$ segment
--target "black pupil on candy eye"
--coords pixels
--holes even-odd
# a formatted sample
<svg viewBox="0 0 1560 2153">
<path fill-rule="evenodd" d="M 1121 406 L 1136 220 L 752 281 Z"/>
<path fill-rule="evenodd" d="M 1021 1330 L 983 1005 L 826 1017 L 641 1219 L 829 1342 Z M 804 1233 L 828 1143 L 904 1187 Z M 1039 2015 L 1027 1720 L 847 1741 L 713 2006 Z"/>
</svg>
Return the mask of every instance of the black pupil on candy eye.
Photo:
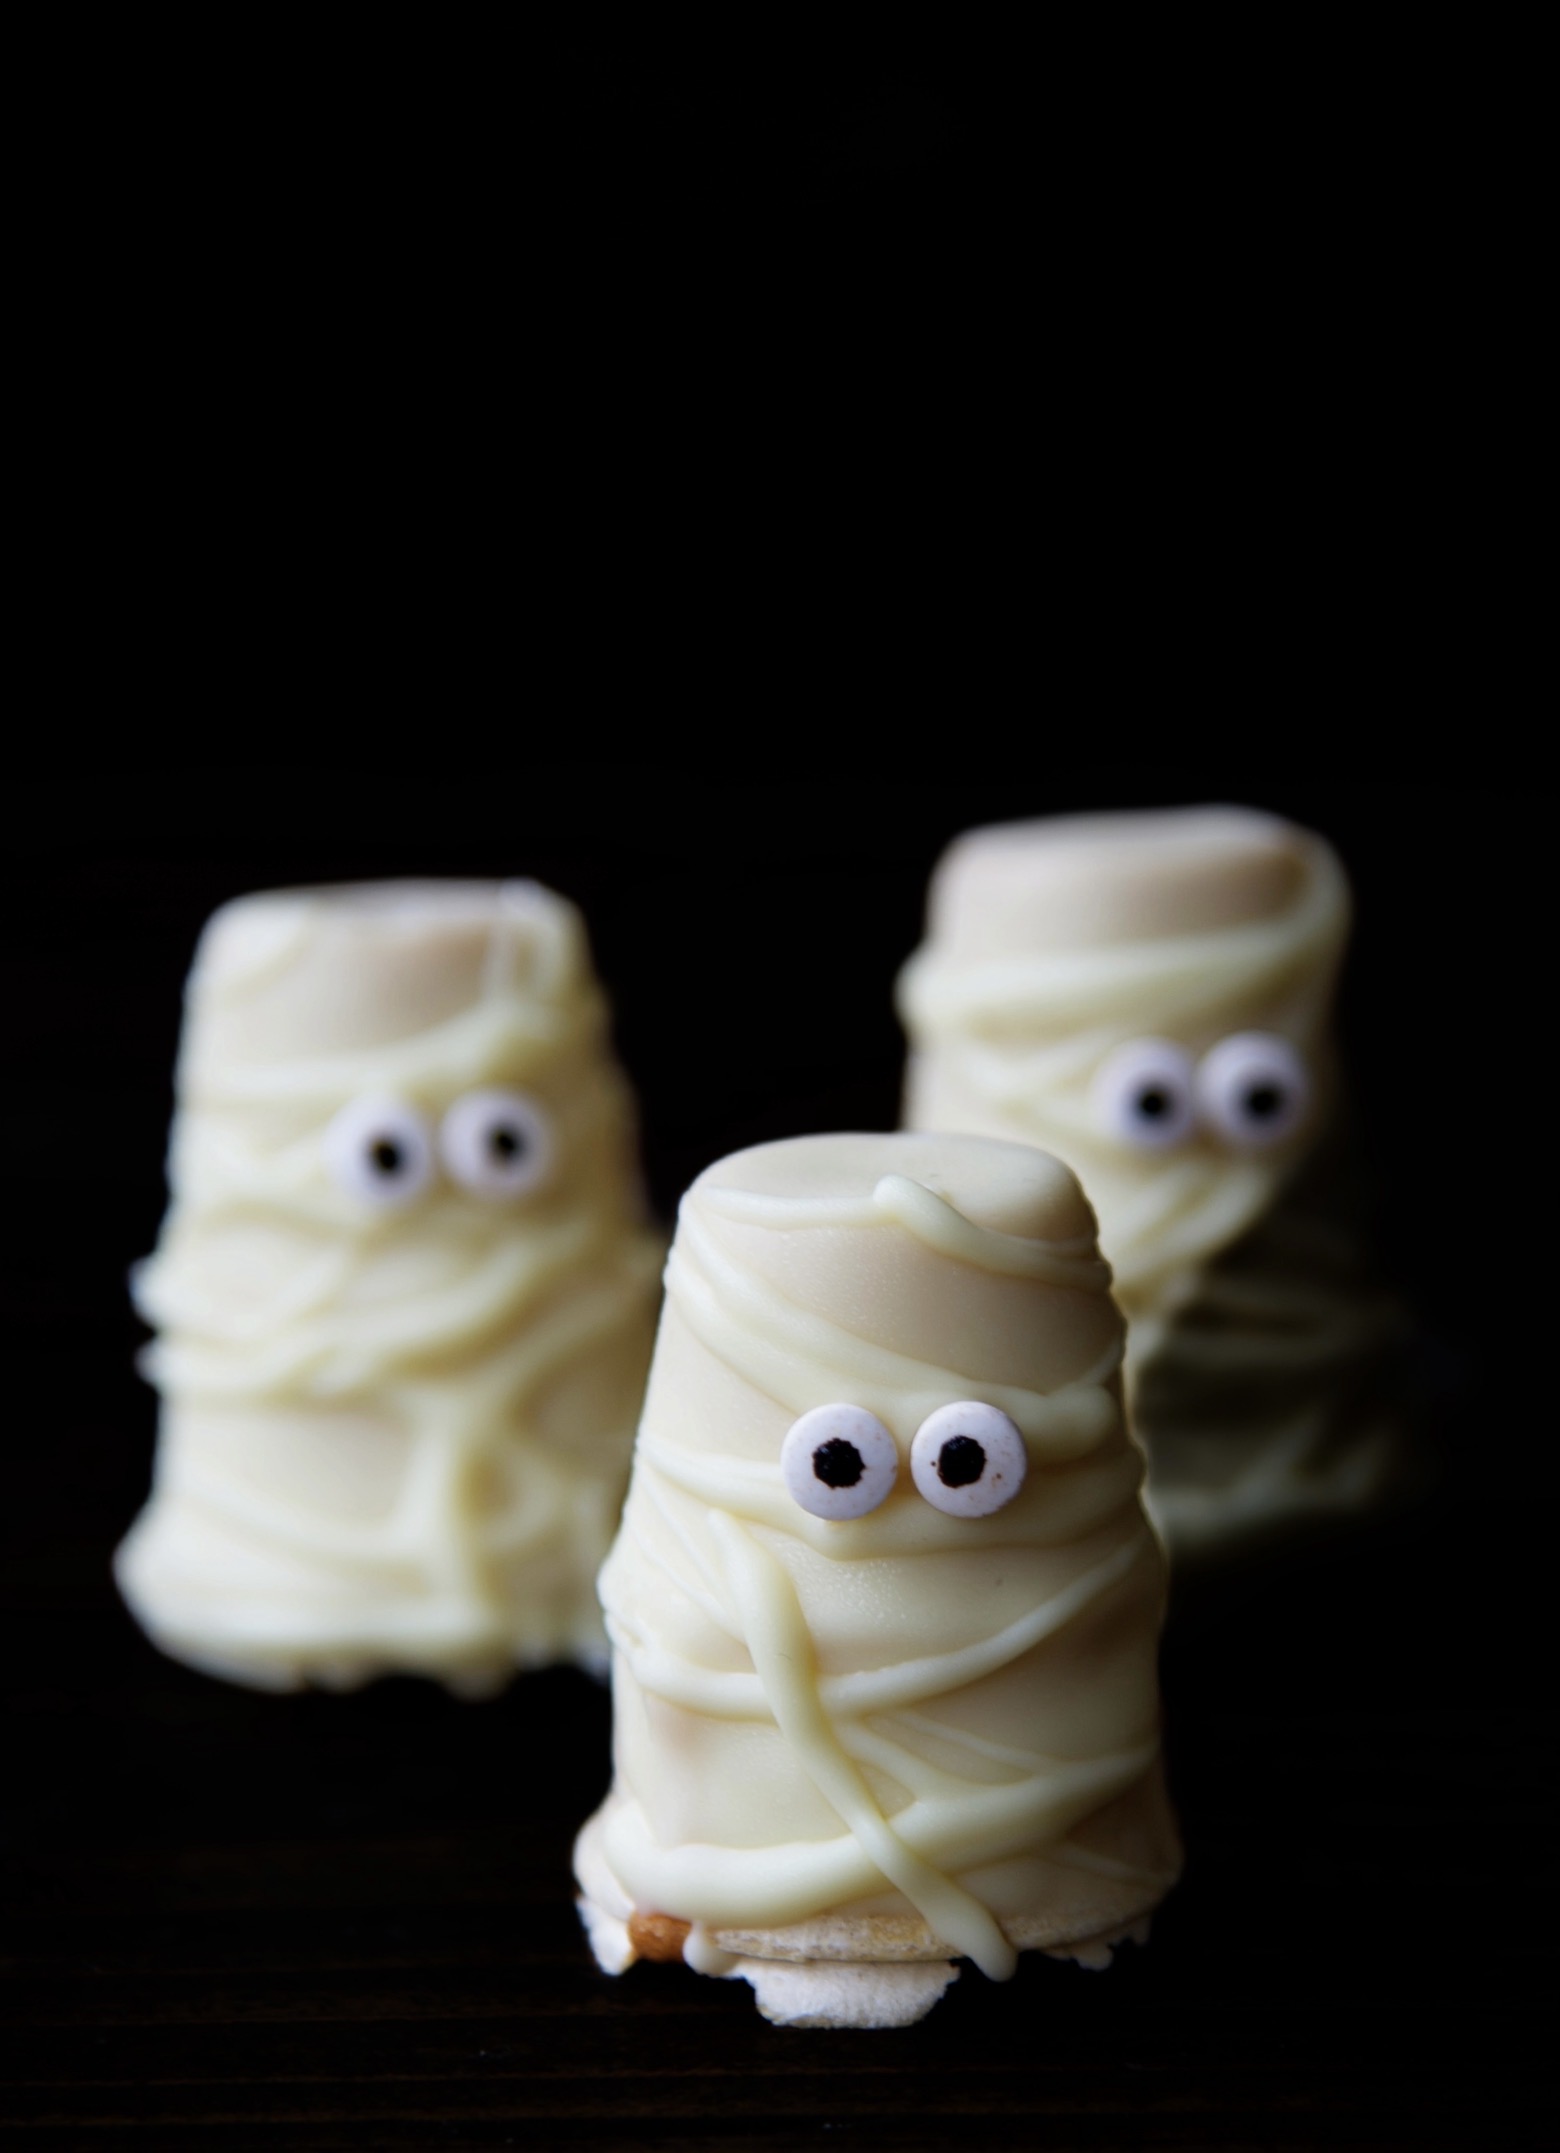
<svg viewBox="0 0 1560 2153">
<path fill-rule="evenodd" d="M 858 1484 L 864 1469 L 863 1460 L 855 1445 L 844 1439 L 834 1438 L 820 1445 L 813 1453 L 813 1468 L 816 1479 L 830 1488 L 849 1488 Z"/>
<path fill-rule="evenodd" d="M 512 1125 L 500 1125 L 490 1132 L 488 1142 L 491 1153 L 501 1161 L 510 1162 L 521 1156 L 526 1147 L 526 1140 L 522 1132 Z"/>
<path fill-rule="evenodd" d="M 944 1485 L 954 1489 L 979 1482 L 985 1471 L 987 1461 L 984 1448 L 978 1441 L 967 1436 L 954 1436 L 943 1444 L 937 1457 L 937 1472 Z"/>
<path fill-rule="evenodd" d="M 1162 1118 L 1170 1111 L 1171 1101 L 1168 1092 L 1160 1086 L 1148 1086 L 1138 1094 L 1137 1102 L 1138 1110 L 1145 1119 L 1154 1120 Z"/>
<path fill-rule="evenodd" d="M 370 1147 L 370 1161 L 378 1173 L 388 1176 L 399 1172 L 404 1163 L 404 1155 L 401 1145 L 390 1137 L 381 1137 L 374 1140 Z"/>
<path fill-rule="evenodd" d="M 1245 1092 L 1244 1103 L 1246 1112 L 1256 1120 L 1270 1119 L 1280 1111 L 1284 1103 L 1284 1094 L 1279 1086 L 1270 1082 L 1263 1082 L 1252 1086 Z"/>
</svg>

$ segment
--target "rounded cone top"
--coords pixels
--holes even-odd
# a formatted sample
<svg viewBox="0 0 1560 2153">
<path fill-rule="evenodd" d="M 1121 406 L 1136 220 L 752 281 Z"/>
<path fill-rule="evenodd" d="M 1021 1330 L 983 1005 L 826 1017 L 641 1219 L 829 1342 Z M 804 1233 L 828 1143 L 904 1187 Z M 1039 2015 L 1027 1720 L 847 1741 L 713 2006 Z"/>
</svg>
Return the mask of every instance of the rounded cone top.
<svg viewBox="0 0 1560 2153">
<path fill-rule="evenodd" d="M 207 1050 L 243 1063 L 371 1049 L 431 1030 L 497 994 L 513 993 L 549 1000 L 575 993 L 589 974 L 582 926 L 574 906 L 533 882 L 406 881 L 263 892 L 236 899 L 211 918 L 202 940 L 190 984 L 191 1013 Z"/>
<path fill-rule="evenodd" d="M 907 1132 L 804 1137 L 745 1150 L 719 1162 L 698 1178 L 683 1200 L 669 1290 L 676 1303 L 687 1263 L 700 1267 L 708 1285 L 727 1279 L 733 1318 L 743 1330 L 768 1322 L 760 1307 L 803 1309 L 829 1327 L 836 1343 L 824 1353 L 820 1381 L 837 1385 L 860 1347 L 879 1347 L 918 1365 L 1047 1391 L 1097 1362 L 1119 1331 L 1120 1318 L 1108 1293 L 1109 1269 L 1098 1257 L 1094 1214 L 1074 1174 L 1056 1158 L 1025 1145 L 976 1136 Z"/>
<path fill-rule="evenodd" d="M 1209 932 L 1284 913 L 1305 887 L 1324 841 L 1273 816 L 1236 806 L 1205 807 L 1054 818 L 979 828 L 955 840 L 936 870 L 929 899 L 929 937 L 943 953 L 956 958 L 1011 956 Z"/>
<path fill-rule="evenodd" d="M 718 1161 L 699 1177 L 690 1193 L 721 1190 L 791 1201 L 802 1207 L 869 1201 L 886 1176 L 901 1176 L 931 1191 L 971 1224 L 997 1234 L 1049 1243 L 1072 1243 L 1095 1234 L 1094 1216 L 1076 1176 L 1058 1158 L 1029 1146 L 991 1138 L 942 1133 L 901 1132 L 892 1134 L 839 1134 L 796 1138 L 749 1148 Z"/>
</svg>

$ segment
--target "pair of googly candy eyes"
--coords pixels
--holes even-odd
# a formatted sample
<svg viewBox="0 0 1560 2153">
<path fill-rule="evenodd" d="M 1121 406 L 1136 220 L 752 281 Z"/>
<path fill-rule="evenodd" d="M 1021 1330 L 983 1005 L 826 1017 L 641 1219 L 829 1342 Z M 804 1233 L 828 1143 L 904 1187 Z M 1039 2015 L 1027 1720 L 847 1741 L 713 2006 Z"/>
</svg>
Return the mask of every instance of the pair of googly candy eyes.
<svg viewBox="0 0 1560 2153">
<path fill-rule="evenodd" d="M 491 1201 L 515 1200 L 530 1194 L 544 1182 L 551 1168 L 554 1148 L 550 1121 L 537 1105 L 520 1092 L 486 1088 L 463 1095 L 448 1110 L 435 1130 L 429 1118 L 407 1101 L 390 1095 L 365 1096 L 351 1102 L 332 1119 L 325 1133 L 325 1160 L 337 1184 L 349 1195 L 374 1208 L 392 1210 L 412 1203 L 434 1183 L 440 1160 L 450 1177 L 469 1192 Z"/>
<path fill-rule="evenodd" d="M 891 1493 L 899 1474 L 899 1448 L 887 1426 L 866 1408 L 834 1402 L 810 1410 L 792 1425 L 781 1448 L 780 1465 L 787 1491 L 800 1508 L 814 1516 L 835 1522 L 858 1518 L 876 1510 Z M 921 1424 L 910 1447 L 911 1474 L 918 1492 L 933 1507 L 953 1517 L 980 1518 L 1001 1509 L 1019 1493 L 1027 1472 L 1027 1452 L 1022 1435 L 1010 1416 L 987 1404 L 967 1400 L 937 1409 Z"/>
<path fill-rule="evenodd" d="M 1186 1050 L 1168 1039 L 1148 1038 L 1128 1043 L 1111 1054 L 1096 1073 L 1092 1095 L 1097 1120 L 1106 1133 L 1140 1150 L 1168 1150 L 1186 1141 L 1199 1125 L 1237 1150 L 1256 1152 L 1280 1143 L 1300 1127 L 1309 1109 L 1312 1085 L 1306 1065 L 1292 1044 L 1280 1035 L 1252 1031 L 1227 1037 L 1196 1062 Z"/>
</svg>

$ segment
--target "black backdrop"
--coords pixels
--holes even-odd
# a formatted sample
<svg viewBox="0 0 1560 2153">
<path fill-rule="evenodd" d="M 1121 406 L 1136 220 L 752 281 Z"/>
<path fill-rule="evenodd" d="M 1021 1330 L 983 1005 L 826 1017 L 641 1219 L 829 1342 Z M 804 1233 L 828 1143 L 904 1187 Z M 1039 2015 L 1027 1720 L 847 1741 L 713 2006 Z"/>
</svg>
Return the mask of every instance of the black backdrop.
<svg viewBox="0 0 1560 2153">
<path fill-rule="evenodd" d="M 34 784 L 14 792 L 4 934 L 7 1457 L 4 1596 L 6 2143 L 211 2148 L 1028 2143 L 1061 2146 L 1517 2145 L 1539 2132 L 1553 1896 L 1545 1686 L 1555 1463 L 1548 1348 L 1553 1071 L 1547 803 L 1515 794 L 1287 786 L 1234 770 L 1080 770 L 1058 784 L 1040 754 L 999 782 L 717 781 L 662 767 L 575 763 L 365 786 L 357 769 L 172 768 L 117 782 Z M 1358 896 L 1342 1023 L 1373 1174 L 1379 1251 L 1414 1303 L 1425 1490 L 1390 1519 L 1232 1578 L 1195 1605 L 1173 1605 L 1165 1655 L 1169 1753 L 1191 1858 L 1150 1946 L 1101 1976 L 1029 1960 L 1005 1989 L 968 1972 L 922 2028 L 880 2035 L 779 2032 L 757 2019 L 747 1989 L 648 1966 L 613 1984 L 596 1974 L 573 1923 L 566 1853 L 607 1775 L 605 1697 L 570 1671 L 530 1678 L 483 1706 L 404 1680 L 345 1697 L 255 1698 L 160 1660 L 117 1605 L 106 1563 L 147 1488 L 154 1403 L 132 1374 L 125 1268 L 155 1237 L 181 982 L 201 921 L 223 898 L 254 887 L 406 874 L 533 874 L 583 905 L 641 1104 L 647 1173 L 663 1217 L 699 1167 L 737 1145 L 809 1129 L 893 1126 L 902 1053 L 888 988 L 917 936 L 927 872 L 957 829 L 1017 814 L 1233 797 L 1305 820 L 1340 847 Z"/>
</svg>

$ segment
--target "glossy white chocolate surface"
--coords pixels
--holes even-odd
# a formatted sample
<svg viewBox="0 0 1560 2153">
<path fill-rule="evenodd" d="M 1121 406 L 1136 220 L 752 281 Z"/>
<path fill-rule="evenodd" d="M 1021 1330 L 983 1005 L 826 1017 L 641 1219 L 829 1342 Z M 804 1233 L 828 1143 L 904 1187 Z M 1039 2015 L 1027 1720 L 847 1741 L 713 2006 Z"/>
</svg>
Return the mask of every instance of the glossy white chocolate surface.
<svg viewBox="0 0 1560 2153">
<path fill-rule="evenodd" d="M 1178 1863 L 1158 1775 L 1157 1640 L 1164 1560 L 1139 1503 L 1142 1458 L 1123 1428 L 1118 1371 L 1123 1333 L 1085 1199 L 1070 1172 L 1037 1151 L 968 1137 L 861 1136 L 803 1138 L 739 1153 L 705 1172 L 683 1199 L 624 1523 L 601 1581 L 614 1649 L 615 1782 L 580 1843 L 579 1872 L 602 1963 L 632 1959 L 625 1926 L 637 1913 L 692 1923 L 683 1955 L 703 1972 L 743 1971 L 751 1962 L 936 1961 L 964 1954 L 999 1979 L 1013 1971 L 1015 1944 L 1059 1945 L 1127 1924 L 1159 1900 Z M 808 1514 L 789 1494 L 780 1454 L 795 1421 L 829 1404 L 860 1408 L 888 1429 L 900 1453 L 891 1491 L 865 1516 L 840 1520 Z M 938 1410 L 970 1400 L 995 1408 L 1020 1430 L 1028 1459 L 1018 1492 L 990 1516 L 949 1515 L 922 1498 L 909 1465 L 915 1433 Z M 887 2023 L 825 2000 L 814 2023 Z"/>
<path fill-rule="evenodd" d="M 649 1355 L 659 1245 L 644 1227 L 627 1087 L 606 1043 L 606 1012 L 575 909 L 536 884 L 405 883 L 263 894 L 231 903 L 208 924 L 190 981 L 169 1167 L 172 1200 L 157 1250 L 134 1278 L 136 1304 L 156 1333 L 143 1364 L 164 1399 L 153 1495 L 115 1563 L 126 1600 L 162 1648 L 211 1671 L 264 1686 L 356 1682 L 383 1671 L 421 1671 L 476 1690 L 529 1663 L 605 1657 L 592 1581 L 615 1522 Z M 348 1177 L 357 1122 L 387 1101 L 419 1142 L 420 1193 L 386 1205 Z M 537 1184 L 516 1194 L 477 1184 L 472 1124 L 492 1092 L 521 1099 Z"/>
<path fill-rule="evenodd" d="M 1088 1188 L 1129 1328 L 1128 1371 L 1136 1431 L 1150 1449 L 1150 1505 L 1177 1547 L 1214 1544 L 1307 1510 L 1346 1507 L 1366 1498 L 1379 1478 L 1378 1429 L 1336 1426 L 1360 1356 L 1363 1291 L 1347 1228 L 1280 1202 L 1328 1137 L 1338 1104 L 1330 1012 L 1351 913 L 1345 877 L 1330 847 L 1310 833 L 1256 811 L 1218 807 L 1057 819 L 971 831 L 949 848 L 931 884 L 926 941 L 901 974 L 898 998 L 911 1043 L 904 1117 L 909 1128 L 971 1130 L 1041 1145 L 1068 1161 Z M 1250 1142 L 1229 1109 L 1241 1076 L 1261 1067 L 1266 1064 L 1306 1087 Z M 1132 1136 L 1121 1102 L 1155 1071 L 1161 1079 L 1160 1124 Z"/>
</svg>

